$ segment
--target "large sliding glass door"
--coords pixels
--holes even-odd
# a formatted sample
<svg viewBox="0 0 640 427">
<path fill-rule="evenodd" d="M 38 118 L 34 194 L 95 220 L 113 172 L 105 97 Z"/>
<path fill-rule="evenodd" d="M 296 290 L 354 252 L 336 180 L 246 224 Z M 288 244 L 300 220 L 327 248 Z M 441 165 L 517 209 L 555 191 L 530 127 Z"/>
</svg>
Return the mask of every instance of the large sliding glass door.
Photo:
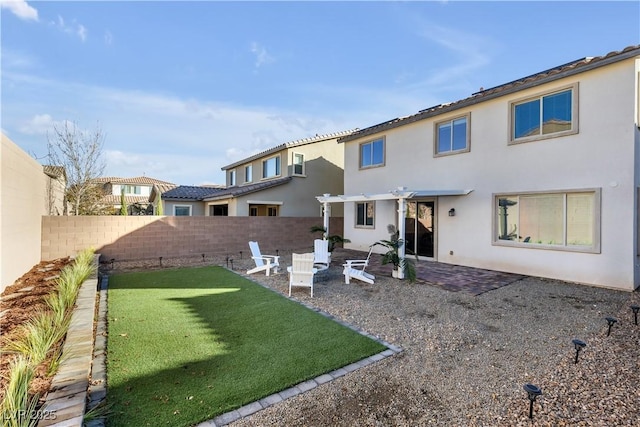
<svg viewBox="0 0 640 427">
<path fill-rule="evenodd" d="M 405 223 L 405 249 L 407 254 L 414 254 L 421 256 L 432 258 L 434 257 L 434 223 L 435 201 L 411 201 L 407 203 Z"/>
</svg>

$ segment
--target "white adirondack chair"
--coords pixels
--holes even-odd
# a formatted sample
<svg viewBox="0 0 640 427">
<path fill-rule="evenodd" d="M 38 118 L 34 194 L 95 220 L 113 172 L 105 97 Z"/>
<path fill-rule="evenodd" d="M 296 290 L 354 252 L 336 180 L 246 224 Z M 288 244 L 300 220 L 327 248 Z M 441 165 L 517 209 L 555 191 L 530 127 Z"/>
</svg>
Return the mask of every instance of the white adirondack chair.
<svg viewBox="0 0 640 427">
<path fill-rule="evenodd" d="M 362 260 L 346 260 L 346 263 L 342 265 L 344 266 L 343 273 L 345 277 L 345 284 L 350 284 L 350 280 L 351 278 L 363 281 L 367 283 L 374 284 L 375 276 L 365 271 L 365 270 L 368 265 L 372 250 L 375 245 L 371 245 L 366 259 Z"/>
<path fill-rule="evenodd" d="M 310 288 L 311 293 L 311 297 L 313 297 L 314 274 L 318 271 L 314 266 L 314 253 L 298 254 L 293 253 L 292 256 L 292 266 L 286 267 L 289 274 L 289 295 L 291 297 L 292 287 L 297 286 Z"/>
<path fill-rule="evenodd" d="M 256 265 L 256 267 L 247 271 L 247 274 L 251 274 L 265 270 L 266 276 L 269 276 L 272 269 L 277 274 L 279 265 L 279 256 L 266 255 L 262 255 L 260 251 L 258 243 L 254 241 L 250 241 L 249 244 L 252 254 L 252 258 Z"/>
<path fill-rule="evenodd" d="M 319 271 L 322 270 L 328 269 L 330 264 L 330 257 L 331 255 L 328 250 L 328 241 L 323 239 L 314 239 L 314 265 Z"/>
</svg>

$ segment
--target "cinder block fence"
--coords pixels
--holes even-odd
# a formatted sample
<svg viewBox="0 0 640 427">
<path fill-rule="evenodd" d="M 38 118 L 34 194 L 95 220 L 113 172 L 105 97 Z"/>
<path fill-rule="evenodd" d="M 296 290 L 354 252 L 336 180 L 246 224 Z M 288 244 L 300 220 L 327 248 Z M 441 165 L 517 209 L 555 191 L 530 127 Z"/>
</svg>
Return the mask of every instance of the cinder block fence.
<svg viewBox="0 0 640 427">
<path fill-rule="evenodd" d="M 277 250 L 296 250 L 313 248 L 313 238 L 318 238 L 320 234 L 312 234 L 309 230 L 313 225 L 322 226 L 322 217 L 224 217 L 124 216 L 44 216 L 42 220 L 41 260 L 49 260 L 72 255 L 91 246 L 106 260 L 113 258 L 119 260 L 141 260 L 162 257 L 179 257 L 205 255 L 221 255 L 243 251 L 249 253 L 248 241 L 254 240 L 259 242 L 261 250 L 266 253 Z M 330 234 L 343 234 L 343 218 L 334 217 L 330 222 Z"/>
</svg>

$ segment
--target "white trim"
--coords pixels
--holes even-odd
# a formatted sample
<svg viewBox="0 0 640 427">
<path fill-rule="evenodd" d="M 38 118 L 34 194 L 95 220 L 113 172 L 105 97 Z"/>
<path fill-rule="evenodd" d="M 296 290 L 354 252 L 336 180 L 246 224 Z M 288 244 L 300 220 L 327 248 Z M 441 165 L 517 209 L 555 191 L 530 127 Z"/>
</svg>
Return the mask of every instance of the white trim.
<svg viewBox="0 0 640 427">
<path fill-rule="evenodd" d="M 283 202 L 281 201 L 267 201 L 251 200 L 247 200 L 246 203 L 249 204 L 271 205 L 283 205 Z"/>
<path fill-rule="evenodd" d="M 316 199 L 321 203 L 359 202 L 381 200 L 388 200 L 407 199 L 419 197 L 455 196 L 467 195 L 473 191 L 472 189 L 464 190 L 419 190 L 415 191 L 407 190 L 403 188 L 396 189 L 387 193 L 351 195 L 339 195 L 333 196 L 326 194 L 322 196 L 317 196 Z"/>
</svg>

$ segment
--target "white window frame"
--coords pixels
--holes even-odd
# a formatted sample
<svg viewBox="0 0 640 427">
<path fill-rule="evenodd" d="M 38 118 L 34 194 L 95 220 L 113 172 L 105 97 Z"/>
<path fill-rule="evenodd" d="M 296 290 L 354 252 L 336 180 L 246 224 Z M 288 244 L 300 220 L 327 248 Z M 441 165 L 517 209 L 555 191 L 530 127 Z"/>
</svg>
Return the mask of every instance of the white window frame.
<svg viewBox="0 0 640 427">
<path fill-rule="evenodd" d="M 229 171 L 229 186 L 235 186 L 237 182 L 236 170 L 234 169 L 233 169 Z"/>
<path fill-rule="evenodd" d="M 539 93 L 529 96 L 514 100 L 509 103 L 509 129 L 508 144 L 511 145 L 554 138 L 577 134 L 579 130 L 579 82 L 574 84 Z M 546 134 L 542 134 L 543 106 L 543 98 L 566 91 L 571 90 L 571 116 L 571 129 Z M 517 138 L 515 136 L 515 107 L 536 100 L 540 100 L 541 107 L 540 118 L 540 134 Z"/>
<path fill-rule="evenodd" d="M 190 205 L 174 205 L 173 208 L 173 215 L 176 216 L 192 216 L 192 206 Z M 176 208 L 187 208 L 189 212 L 189 214 L 187 215 L 177 215 L 176 212 Z"/>
<path fill-rule="evenodd" d="M 281 176 L 282 170 L 282 163 L 280 154 L 267 158 L 263 159 L 261 164 L 262 166 L 262 179 L 269 179 Z M 277 162 L 276 163 L 276 171 L 275 175 L 271 175 L 267 176 L 266 173 L 267 168 L 265 167 L 268 161 L 272 160 L 273 159 L 277 159 L 273 161 Z"/>
<path fill-rule="evenodd" d="M 466 114 L 452 117 L 448 119 L 439 121 L 434 124 L 434 157 L 437 157 L 453 155 L 461 153 L 470 152 L 471 134 L 471 112 Z M 439 127 L 444 124 L 450 124 L 452 129 L 452 137 L 453 135 L 453 122 L 464 118 L 466 122 L 465 148 L 455 150 L 451 149 L 447 151 L 439 151 L 439 147 L 440 143 L 439 138 Z"/>
<path fill-rule="evenodd" d="M 244 175 L 245 183 L 251 183 L 253 180 L 253 173 L 252 169 L 253 169 L 252 164 L 251 164 L 244 166 Z"/>
<path fill-rule="evenodd" d="M 586 189 L 578 189 L 543 191 L 533 191 L 502 193 L 494 193 L 492 196 L 492 245 L 524 248 L 539 249 L 574 252 L 595 253 L 601 253 L 601 188 L 590 188 Z M 533 195 L 559 195 L 563 195 L 563 230 L 564 240 L 562 244 L 549 244 L 523 241 L 524 236 L 516 240 L 507 240 L 499 239 L 499 214 L 498 201 L 500 198 Z M 593 194 L 593 240 L 592 245 L 588 246 L 569 245 L 566 241 L 567 227 L 567 194 L 586 193 Z"/>
<path fill-rule="evenodd" d="M 355 202 L 354 207 L 354 228 L 362 228 L 371 229 L 375 228 L 376 209 L 376 205 L 374 201 L 364 201 L 360 202 Z M 364 220 L 364 224 L 358 224 L 358 205 L 362 205 L 360 204 L 364 205 L 364 209 L 365 215 Z M 370 225 L 366 224 L 367 217 L 368 205 L 371 205 L 373 214 L 372 219 L 372 224 Z"/>
<path fill-rule="evenodd" d="M 305 157 L 303 153 L 297 152 L 292 152 L 292 175 L 299 176 L 306 176 L 305 159 Z M 303 159 L 301 163 L 296 163 L 296 157 L 299 156 Z M 301 166 L 301 171 L 300 173 L 296 172 L 296 166 Z"/>
</svg>

